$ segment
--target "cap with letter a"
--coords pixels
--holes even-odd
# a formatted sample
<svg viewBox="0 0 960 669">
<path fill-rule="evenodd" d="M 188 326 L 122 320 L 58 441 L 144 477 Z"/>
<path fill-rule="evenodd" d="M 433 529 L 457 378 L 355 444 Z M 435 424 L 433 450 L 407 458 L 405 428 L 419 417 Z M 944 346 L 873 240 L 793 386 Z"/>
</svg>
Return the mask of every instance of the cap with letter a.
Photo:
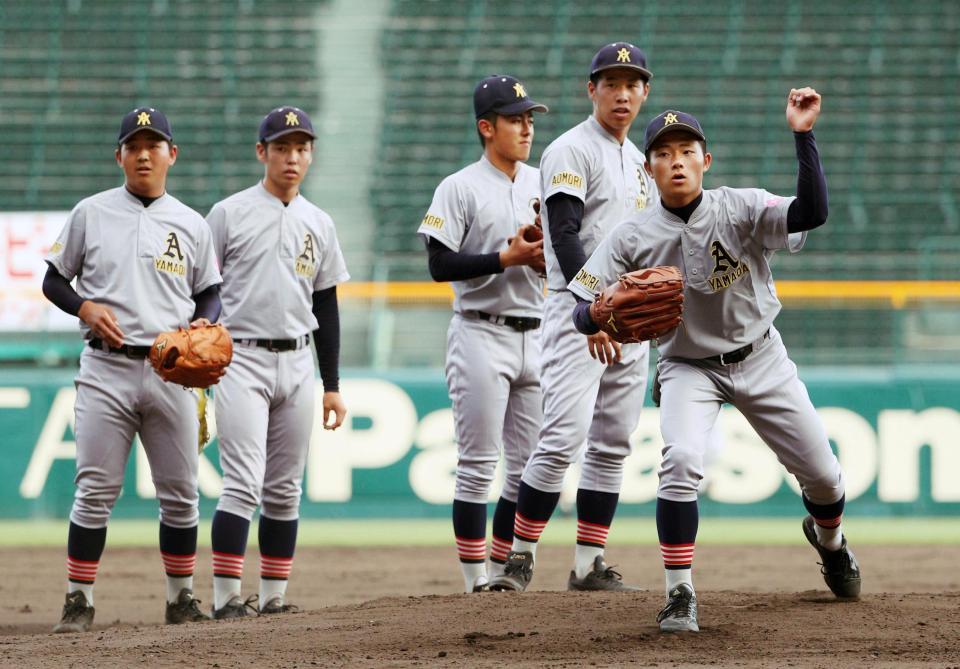
<svg viewBox="0 0 960 669">
<path fill-rule="evenodd" d="M 625 68 L 638 71 L 648 82 L 653 76 L 652 72 L 647 68 L 645 55 L 643 51 L 631 43 L 625 42 L 616 42 L 604 46 L 595 54 L 591 63 L 590 73 L 591 77 L 601 71 L 614 68 Z"/>
<path fill-rule="evenodd" d="M 312 139 L 317 139 L 309 116 L 304 111 L 296 107 L 284 106 L 272 110 L 263 118 L 260 124 L 258 137 L 260 142 L 267 143 L 275 140 L 282 136 L 296 132 L 301 132 L 307 135 Z"/>
<path fill-rule="evenodd" d="M 479 119 L 487 113 L 492 112 L 506 116 L 520 114 L 527 111 L 548 112 L 548 107 L 529 98 L 524 85 L 517 79 L 509 75 L 491 75 L 480 81 L 475 88 L 474 95 L 474 109 L 476 118 Z"/>
<path fill-rule="evenodd" d="M 706 142 L 705 135 L 698 120 L 689 113 L 673 110 L 666 110 L 655 117 L 650 121 L 645 131 L 644 152 L 647 153 L 658 138 L 670 132 L 683 131 L 690 133 L 698 139 Z"/>
<path fill-rule="evenodd" d="M 138 107 L 127 113 L 122 119 L 117 143 L 121 145 L 135 134 L 142 131 L 150 131 L 168 141 L 172 141 L 172 131 L 169 123 L 164 114 L 152 107 Z"/>
</svg>

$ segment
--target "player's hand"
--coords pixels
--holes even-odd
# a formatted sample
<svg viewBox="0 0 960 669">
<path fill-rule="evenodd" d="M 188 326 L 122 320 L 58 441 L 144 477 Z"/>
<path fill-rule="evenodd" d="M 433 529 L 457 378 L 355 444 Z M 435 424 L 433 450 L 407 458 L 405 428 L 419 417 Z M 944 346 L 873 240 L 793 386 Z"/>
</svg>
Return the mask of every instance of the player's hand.
<svg viewBox="0 0 960 669">
<path fill-rule="evenodd" d="M 211 321 L 204 317 L 196 319 L 189 324 L 190 329 L 197 329 L 203 327 L 212 325 Z"/>
<path fill-rule="evenodd" d="M 324 422 L 323 426 L 325 430 L 335 430 L 342 425 L 347 412 L 347 410 L 340 393 L 335 391 L 329 391 L 323 393 L 322 404 L 322 413 Z"/>
<path fill-rule="evenodd" d="M 821 97 L 811 86 L 798 89 L 791 89 L 788 98 L 786 110 L 787 122 L 795 132 L 806 132 L 812 130 L 821 110 Z"/>
<path fill-rule="evenodd" d="M 93 336 L 103 340 L 112 348 L 117 348 L 123 345 L 124 334 L 118 323 L 118 319 L 110 307 L 87 300 L 82 303 L 78 312 L 78 317 L 90 327 Z"/>
<path fill-rule="evenodd" d="M 543 240 L 533 241 L 527 241 L 524 237 L 525 228 L 533 226 L 522 226 L 518 231 L 517 235 L 509 238 L 507 248 L 499 252 L 501 267 L 506 268 L 512 266 L 527 265 L 536 269 L 541 268 L 545 269 L 545 263 L 543 251 Z"/>
<path fill-rule="evenodd" d="M 591 357 L 608 366 L 618 363 L 622 359 L 621 348 L 621 344 L 609 337 L 606 333 L 602 331 L 592 335 L 587 336 L 587 346 Z"/>
</svg>

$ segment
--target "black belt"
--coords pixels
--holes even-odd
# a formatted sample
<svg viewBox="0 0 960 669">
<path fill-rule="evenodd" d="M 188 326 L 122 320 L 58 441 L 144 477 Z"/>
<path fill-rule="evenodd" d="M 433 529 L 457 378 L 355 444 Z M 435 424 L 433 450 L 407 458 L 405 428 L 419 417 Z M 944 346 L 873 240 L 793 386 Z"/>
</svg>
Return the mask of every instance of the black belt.
<svg viewBox="0 0 960 669">
<path fill-rule="evenodd" d="M 468 318 L 475 314 L 477 318 L 499 325 L 504 325 L 520 332 L 538 329 L 541 324 L 541 319 L 532 317 L 500 316 L 481 311 L 463 312 Z"/>
<path fill-rule="evenodd" d="M 703 361 L 727 365 L 741 362 L 747 358 L 763 340 L 769 337 L 769 328 L 757 340 L 738 349 L 718 355 L 707 357 L 702 359 Z"/>
<path fill-rule="evenodd" d="M 148 357 L 151 346 L 144 346 L 122 345 L 119 347 L 108 347 L 102 339 L 92 337 L 89 341 L 89 346 L 94 349 L 116 354 L 121 354 L 131 358 L 144 358 Z"/>
<path fill-rule="evenodd" d="M 264 348 L 274 352 L 279 352 L 297 350 L 308 345 L 309 339 L 309 335 L 304 335 L 293 339 L 234 339 L 233 341 L 239 344 Z"/>
</svg>

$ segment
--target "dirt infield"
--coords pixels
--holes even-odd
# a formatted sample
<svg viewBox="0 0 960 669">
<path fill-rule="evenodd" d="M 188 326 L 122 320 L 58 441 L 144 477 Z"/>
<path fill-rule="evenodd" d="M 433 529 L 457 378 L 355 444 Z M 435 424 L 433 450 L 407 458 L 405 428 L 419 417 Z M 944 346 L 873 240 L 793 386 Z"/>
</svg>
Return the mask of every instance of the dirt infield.
<svg viewBox="0 0 960 669">
<path fill-rule="evenodd" d="M 163 586 L 159 556 L 156 550 L 107 548 L 97 581 L 95 630 L 83 635 L 53 635 L 48 632 L 59 616 L 65 578 L 62 549 L 0 550 L 0 667 L 258 667 L 587 666 L 891 667 L 960 667 L 960 547 L 863 547 L 856 551 L 864 572 L 863 598 L 858 602 L 836 602 L 822 584 L 811 548 L 799 544 L 795 547 L 698 547 L 696 558 L 701 634 L 673 635 L 659 634 L 654 618 L 663 598 L 657 547 L 614 547 L 608 554 L 630 581 L 647 589 L 640 593 L 619 595 L 563 592 L 573 549 L 543 546 L 530 593 L 455 594 L 461 584 L 452 549 L 300 549 L 289 594 L 305 611 L 292 615 L 171 627 L 163 625 Z M 208 550 L 201 552 L 196 594 L 209 605 L 211 577 Z M 247 561 L 246 591 L 255 592 L 257 559 L 252 553 Z"/>
</svg>

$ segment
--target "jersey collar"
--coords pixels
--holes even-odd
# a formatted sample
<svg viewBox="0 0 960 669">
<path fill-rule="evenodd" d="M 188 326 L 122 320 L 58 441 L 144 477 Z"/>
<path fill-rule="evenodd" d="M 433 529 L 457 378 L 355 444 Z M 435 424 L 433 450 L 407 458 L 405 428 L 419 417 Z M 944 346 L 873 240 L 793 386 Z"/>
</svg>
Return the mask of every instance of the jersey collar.
<svg viewBox="0 0 960 669">
<path fill-rule="evenodd" d="M 664 207 L 660 198 L 656 197 L 656 212 L 658 216 L 668 223 L 678 226 L 692 226 L 698 222 L 709 208 L 711 199 L 711 191 L 703 188 L 701 201 L 685 224 L 682 219 L 671 212 Z"/>
<path fill-rule="evenodd" d="M 506 184 L 511 185 L 514 183 L 507 175 L 491 163 L 485 154 L 482 154 L 480 159 L 478 162 L 482 167 L 486 171 L 495 178 L 501 180 Z M 518 176 L 520 170 L 518 169 Z"/>
<path fill-rule="evenodd" d="M 158 198 L 152 202 L 149 208 L 145 207 L 140 199 L 139 199 L 127 189 L 125 184 L 119 187 L 125 200 L 140 210 L 149 211 L 154 210 L 164 203 L 168 199 L 169 195 L 166 191 Z"/>
<path fill-rule="evenodd" d="M 299 191 L 296 196 L 285 207 L 283 202 L 276 196 L 266 189 L 262 179 L 260 179 L 257 184 L 258 189 L 262 197 L 268 201 L 275 204 L 284 209 L 289 209 L 297 203 L 302 196 L 302 195 Z"/>
<path fill-rule="evenodd" d="M 625 138 L 624 142 L 622 145 L 619 140 L 606 130 L 599 122 L 592 113 L 587 120 L 588 127 L 595 133 L 603 139 L 615 145 L 618 149 L 624 146 L 630 141 L 629 137 Z"/>
</svg>

